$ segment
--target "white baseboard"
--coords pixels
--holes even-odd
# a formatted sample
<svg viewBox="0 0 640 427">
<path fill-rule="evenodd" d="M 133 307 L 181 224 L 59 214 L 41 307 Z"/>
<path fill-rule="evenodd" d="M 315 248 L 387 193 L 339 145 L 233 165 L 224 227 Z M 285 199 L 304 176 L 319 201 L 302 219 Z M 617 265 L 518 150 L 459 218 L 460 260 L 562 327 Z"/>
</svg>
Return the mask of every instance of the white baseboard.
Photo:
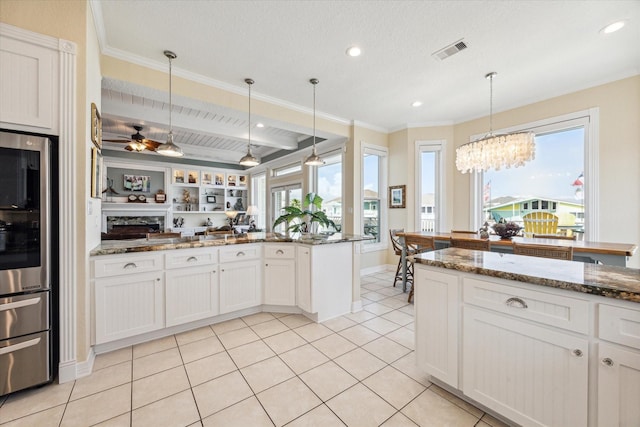
<svg viewBox="0 0 640 427">
<path fill-rule="evenodd" d="M 363 308 L 361 299 L 357 301 L 353 301 L 351 305 L 351 312 L 354 313 L 361 311 L 362 311 Z"/>
<path fill-rule="evenodd" d="M 76 379 L 87 376 L 89 376 L 92 372 L 93 367 L 95 360 L 96 355 L 93 348 L 91 347 L 86 361 L 78 363 L 76 363 Z"/>
<path fill-rule="evenodd" d="M 58 381 L 60 384 L 76 380 L 77 370 L 77 364 L 75 360 L 70 360 L 72 361 L 68 361 L 60 363 L 58 369 Z"/>
</svg>

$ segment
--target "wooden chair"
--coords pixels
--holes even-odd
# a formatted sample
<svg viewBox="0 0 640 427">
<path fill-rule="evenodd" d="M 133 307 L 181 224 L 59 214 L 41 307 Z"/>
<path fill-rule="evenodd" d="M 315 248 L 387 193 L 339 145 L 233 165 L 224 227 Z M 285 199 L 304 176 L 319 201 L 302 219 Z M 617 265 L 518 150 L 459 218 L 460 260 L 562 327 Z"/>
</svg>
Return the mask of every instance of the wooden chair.
<svg viewBox="0 0 640 427">
<path fill-rule="evenodd" d="M 567 247 L 561 246 L 530 244 L 525 244 L 513 242 L 513 253 L 517 255 L 523 255 L 548 258 L 573 261 L 573 247 L 569 246 Z"/>
<path fill-rule="evenodd" d="M 415 255 L 421 253 L 430 251 L 435 250 L 435 241 L 433 237 L 421 236 L 416 236 L 409 235 L 405 237 L 405 244 L 407 248 L 407 255 Z M 415 281 L 413 279 L 413 266 L 414 264 L 413 259 L 407 259 L 407 268 L 411 267 L 412 275 L 411 287 L 408 298 L 408 301 L 410 304 L 414 294 L 414 285 Z"/>
<path fill-rule="evenodd" d="M 160 233 L 147 233 L 146 236 L 147 240 L 153 239 L 170 238 L 180 238 L 182 233 L 178 232 L 162 232 Z"/>
<path fill-rule="evenodd" d="M 450 247 L 461 248 L 473 250 L 490 251 L 491 243 L 488 239 L 484 240 L 478 239 L 466 239 L 450 238 Z"/>
<path fill-rule="evenodd" d="M 556 234 L 558 227 L 558 217 L 552 213 L 541 211 L 531 212 L 523 216 L 524 228 L 525 236 L 536 234 Z"/>
<path fill-rule="evenodd" d="M 398 280 L 402 281 L 402 261 L 401 257 L 402 251 L 402 247 L 403 243 L 401 242 L 400 237 L 396 234 L 404 232 L 404 229 L 389 229 L 390 237 L 395 255 L 400 256 L 398 263 L 394 279 L 393 286 L 395 287 Z M 407 267 L 407 282 L 409 279 L 410 272 Z M 411 269 L 411 279 L 412 281 L 413 272 Z"/>
<path fill-rule="evenodd" d="M 564 240 L 570 240 L 575 241 L 577 237 L 575 234 L 571 236 L 569 236 L 558 234 L 533 234 L 532 237 L 533 238 L 555 239 Z"/>
</svg>

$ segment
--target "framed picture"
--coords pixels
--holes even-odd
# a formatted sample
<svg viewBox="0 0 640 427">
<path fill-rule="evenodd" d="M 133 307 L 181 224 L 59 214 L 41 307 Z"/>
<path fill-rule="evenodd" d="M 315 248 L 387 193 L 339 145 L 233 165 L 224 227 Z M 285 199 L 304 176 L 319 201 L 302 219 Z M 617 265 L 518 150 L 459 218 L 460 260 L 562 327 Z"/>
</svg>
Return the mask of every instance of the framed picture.
<svg viewBox="0 0 640 427">
<path fill-rule="evenodd" d="M 389 186 L 389 193 L 388 197 L 389 199 L 389 208 L 405 208 L 406 198 L 406 185 L 399 185 L 397 186 Z"/>
<path fill-rule="evenodd" d="M 102 122 L 100 114 L 95 103 L 91 103 L 91 140 L 98 150 L 101 150 L 102 146 Z"/>
<path fill-rule="evenodd" d="M 245 187 L 246 187 L 247 183 L 247 176 L 243 175 L 240 175 L 238 178 L 238 186 Z"/>
<path fill-rule="evenodd" d="M 102 169 L 102 156 L 99 149 L 96 147 L 91 147 L 91 198 L 101 198 L 102 194 L 102 181 L 101 177 Z"/>
<path fill-rule="evenodd" d="M 227 178 L 227 186 L 236 186 L 236 175 L 228 175 Z"/>
<path fill-rule="evenodd" d="M 189 171 L 188 174 L 188 183 L 191 184 L 198 184 L 198 175 L 199 175 L 198 171 Z"/>
<path fill-rule="evenodd" d="M 205 185 L 209 185 L 212 184 L 212 173 L 208 172 L 202 172 L 201 184 Z"/>
<path fill-rule="evenodd" d="M 174 183 L 184 183 L 185 181 L 185 172 L 182 170 L 174 170 L 174 175 L 173 180 L 174 178 Z"/>
<path fill-rule="evenodd" d="M 224 184 L 224 174 L 218 173 L 216 173 L 214 177 L 215 178 L 214 185 L 219 186 L 223 186 Z"/>
<path fill-rule="evenodd" d="M 124 189 L 129 191 L 146 192 L 150 192 L 150 177 L 148 176 L 128 175 L 124 174 Z"/>
</svg>

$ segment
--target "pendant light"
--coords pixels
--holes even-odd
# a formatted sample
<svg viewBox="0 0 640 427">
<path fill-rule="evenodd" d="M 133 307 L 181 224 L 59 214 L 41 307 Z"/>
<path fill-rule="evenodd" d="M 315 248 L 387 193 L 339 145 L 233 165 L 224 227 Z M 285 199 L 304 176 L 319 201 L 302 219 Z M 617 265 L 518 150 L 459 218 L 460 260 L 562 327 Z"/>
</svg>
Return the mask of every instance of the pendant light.
<svg viewBox="0 0 640 427">
<path fill-rule="evenodd" d="M 495 135 L 493 131 L 492 113 L 493 93 L 493 79 L 498 73 L 492 72 L 485 76 L 490 82 L 490 129 L 488 134 L 482 139 L 465 144 L 456 149 L 456 167 L 462 174 L 474 171 L 479 172 L 493 168 L 498 171 L 503 167 L 509 168 L 523 166 L 526 162 L 535 158 L 535 150 L 534 133 L 529 132 Z"/>
<path fill-rule="evenodd" d="M 316 92 L 316 86 L 320 81 L 317 79 L 313 78 L 308 81 L 313 85 L 313 144 L 312 153 L 305 159 L 304 164 L 310 166 L 316 166 L 323 165 L 326 163 L 317 155 L 316 148 Z"/>
<path fill-rule="evenodd" d="M 164 54 L 169 60 L 169 132 L 167 138 L 167 142 L 157 147 L 156 152 L 162 155 L 172 157 L 182 157 L 184 154 L 181 148 L 173 143 L 172 120 L 171 121 L 172 115 L 172 60 L 177 58 L 177 55 L 173 52 L 165 49 Z"/>
<path fill-rule="evenodd" d="M 252 154 L 251 149 L 251 85 L 254 84 L 254 80 L 248 78 L 244 80 L 247 84 L 249 89 L 249 103 L 248 114 L 249 128 L 248 133 L 247 154 L 240 159 L 239 164 L 243 166 L 250 166 L 248 167 L 256 166 L 260 164 L 259 160 Z"/>
</svg>

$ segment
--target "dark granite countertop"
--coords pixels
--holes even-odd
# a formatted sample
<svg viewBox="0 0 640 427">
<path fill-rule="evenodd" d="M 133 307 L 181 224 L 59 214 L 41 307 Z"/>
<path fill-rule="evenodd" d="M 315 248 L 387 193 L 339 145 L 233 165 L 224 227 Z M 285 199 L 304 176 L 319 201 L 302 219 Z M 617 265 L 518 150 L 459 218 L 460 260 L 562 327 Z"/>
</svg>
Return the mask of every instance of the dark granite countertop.
<svg viewBox="0 0 640 427">
<path fill-rule="evenodd" d="M 467 250 L 458 248 L 448 248 L 420 254 L 414 257 L 416 263 L 464 272 L 556 288 L 597 295 L 640 303 L 640 269 L 584 263 L 493 252 Z"/>
<path fill-rule="evenodd" d="M 320 245 L 347 242 L 354 242 L 371 239 L 367 236 L 353 235 L 338 233 L 329 235 L 313 236 L 313 238 L 301 238 L 296 235 L 283 235 L 276 233 L 257 232 L 240 235 L 222 235 L 198 236 L 174 238 L 117 240 L 105 240 L 90 252 L 91 256 L 167 250 L 208 247 L 251 243 L 270 242 L 291 242 L 312 245 Z"/>
</svg>

